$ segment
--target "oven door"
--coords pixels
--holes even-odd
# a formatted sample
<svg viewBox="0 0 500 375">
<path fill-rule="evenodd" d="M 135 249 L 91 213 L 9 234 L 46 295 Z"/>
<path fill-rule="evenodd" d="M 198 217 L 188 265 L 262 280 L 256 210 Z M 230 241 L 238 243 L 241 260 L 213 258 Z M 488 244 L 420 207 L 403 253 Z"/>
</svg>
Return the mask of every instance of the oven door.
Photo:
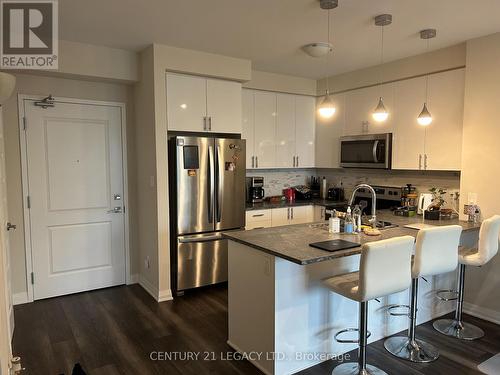
<svg viewBox="0 0 500 375">
<path fill-rule="evenodd" d="M 341 137 L 340 142 L 341 145 L 340 166 L 346 168 L 366 168 L 391 169 L 392 139 L 392 133 L 386 134 L 377 134 L 349 136 Z"/>
</svg>

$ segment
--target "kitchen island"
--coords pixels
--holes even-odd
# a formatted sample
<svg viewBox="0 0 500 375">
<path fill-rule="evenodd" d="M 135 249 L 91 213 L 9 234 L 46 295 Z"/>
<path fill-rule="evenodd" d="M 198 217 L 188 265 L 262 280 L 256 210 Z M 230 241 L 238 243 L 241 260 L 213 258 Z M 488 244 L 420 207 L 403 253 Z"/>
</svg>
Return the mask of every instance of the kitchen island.
<svg viewBox="0 0 500 375">
<path fill-rule="evenodd" d="M 332 292 L 321 284 L 323 279 L 336 275 L 358 270 L 361 247 L 331 253 L 310 247 L 310 243 L 340 238 L 361 244 L 404 235 L 416 236 L 418 230 L 403 227 L 404 225 L 422 224 L 422 219 L 396 217 L 387 212 L 378 213 L 378 219 L 394 222 L 399 227 L 383 230 L 381 236 L 373 237 L 362 234 L 330 234 L 325 223 L 304 224 L 229 233 L 225 235 L 229 240 L 229 286 L 228 305 L 229 323 L 228 344 L 238 351 L 244 353 L 256 353 L 248 359 L 265 374 L 291 374 L 356 348 L 356 344 L 338 344 L 333 338 L 338 331 L 347 327 L 358 327 L 358 308 L 356 303 Z M 371 301 L 369 305 L 368 329 L 372 332 L 369 343 L 408 328 L 408 320 L 404 317 L 395 317 L 388 315 L 387 308 L 395 304 L 408 304 L 408 292 L 404 291 L 382 298 L 379 302 Z M 433 292 L 440 289 L 455 289 L 456 277 L 454 272 L 429 278 L 421 284 L 419 291 L 419 304 L 418 325 L 452 311 L 454 307 L 453 302 L 440 302 Z M 478 240 L 479 225 L 455 220 L 427 221 L 423 224 L 437 225 L 460 224 L 463 228 L 461 242 L 462 246 L 473 246 Z"/>
</svg>

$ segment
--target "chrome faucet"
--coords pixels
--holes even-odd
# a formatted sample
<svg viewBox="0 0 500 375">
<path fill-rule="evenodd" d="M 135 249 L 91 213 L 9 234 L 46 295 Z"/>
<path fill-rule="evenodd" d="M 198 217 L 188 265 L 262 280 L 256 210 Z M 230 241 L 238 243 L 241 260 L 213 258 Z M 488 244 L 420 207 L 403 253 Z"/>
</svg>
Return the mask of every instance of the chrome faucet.
<svg viewBox="0 0 500 375">
<path fill-rule="evenodd" d="M 376 228 L 377 223 L 376 216 L 376 193 L 372 186 L 371 186 L 367 184 L 358 184 L 354 189 L 352 193 L 351 197 L 349 201 L 349 206 L 352 206 L 355 196 L 356 192 L 360 189 L 364 188 L 369 190 L 371 192 L 372 196 L 372 216 L 370 220 L 369 220 L 372 225 L 373 228 Z"/>
</svg>

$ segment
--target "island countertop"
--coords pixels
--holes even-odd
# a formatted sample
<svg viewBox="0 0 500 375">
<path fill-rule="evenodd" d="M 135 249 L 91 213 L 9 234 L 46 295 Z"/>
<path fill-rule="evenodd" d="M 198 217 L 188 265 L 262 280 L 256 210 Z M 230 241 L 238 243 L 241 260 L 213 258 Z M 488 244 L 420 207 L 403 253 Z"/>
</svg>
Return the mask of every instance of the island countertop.
<svg viewBox="0 0 500 375">
<path fill-rule="evenodd" d="M 379 211 L 376 219 L 387 221 L 398 225 L 398 227 L 381 230 L 381 236 L 370 236 L 363 234 L 346 234 L 342 233 L 334 234 L 329 233 L 327 222 L 303 224 L 223 233 L 226 238 L 301 265 L 305 265 L 353 255 L 360 254 L 362 245 L 366 243 L 406 235 L 417 236 L 418 229 L 405 228 L 404 225 L 423 223 L 436 226 L 453 225 L 461 225 L 464 232 L 480 229 L 480 223 L 472 223 L 456 219 L 446 220 L 427 220 L 423 221 L 421 217 L 415 217 L 411 218 L 395 216 L 389 211 Z M 362 244 L 359 247 L 333 252 L 329 252 L 311 247 L 310 243 L 325 241 L 335 239 L 341 239 Z"/>
</svg>

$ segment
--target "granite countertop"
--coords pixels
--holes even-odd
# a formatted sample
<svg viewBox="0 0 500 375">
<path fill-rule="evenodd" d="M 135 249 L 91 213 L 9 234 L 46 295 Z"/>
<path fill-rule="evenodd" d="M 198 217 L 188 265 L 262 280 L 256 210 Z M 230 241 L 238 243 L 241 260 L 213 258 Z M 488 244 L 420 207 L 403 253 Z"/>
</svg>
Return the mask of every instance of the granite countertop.
<svg viewBox="0 0 500 375">
<path fill-rule="evenodd" d="M 419 230 L 402 227 L 405 225 L 423 222 L 421 217 L 408 218 L 396 216 L 389 211 L 378 211 L 378 220 L 385 220 L 399 225 L 399 227 L 381 230 L 381 236 L 368 236 L 364 234 L 329 234 L 327 222 L 294 225 L 225 233 L 224 236 L 229 239 L 301 265 L 305 265 L 353 255 L 360 254 L 361 246 L 354 248 L 333 252 L 329 252 L 310 247 L 309 243 L 338 239 L 343 239 L 361 244 L 406 235 L 416 236 Z M 426 219 L 425 224 L 441 226 L 458 224 L 462 226 L 464 231 L 479 230 L 480 225 L 456 219 L 434 221 Z"/>
<path fill-rule="evenodd" d="M 347 201 L 334 201 L 317 198 L 314 198 L 310 200 L 300 200 L 291 202 L 285 201 L 274 203 L 267 201 L 260 203 L 247 203 L 246 208 L 247 211 L 256 210 L 260 210 L 278 208 L 288 207 L 307 206 L 312 205 L 323 206 L 342 207 L 347 205 Z"/>
</svg>

